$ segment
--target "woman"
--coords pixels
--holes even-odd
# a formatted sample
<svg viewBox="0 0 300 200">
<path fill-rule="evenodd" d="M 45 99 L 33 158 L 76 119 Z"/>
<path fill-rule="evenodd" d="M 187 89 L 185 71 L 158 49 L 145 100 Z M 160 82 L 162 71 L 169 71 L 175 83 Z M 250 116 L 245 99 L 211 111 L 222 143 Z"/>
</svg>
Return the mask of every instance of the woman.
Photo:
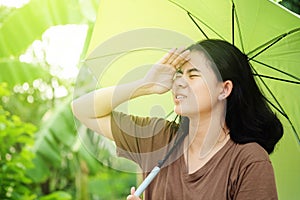
<svg viewBox="0 0 300 200">
<path fill-rule="evenodd" d="M 205 40 L 191 46 L 187 50 L 179 49 L 173 49 L 156 64 L 152 67 L 145 77 L 140 80 L 127 84 L 96 90 L 73 101 L 73 111 L 76 117 L 88 127 L 115 141 L 120 155 L 137 162 L 145 172 L 149 171 L 167 150 L 172 142 L 177 139 L 178 126 L 171 122 L 157 118 L 144 118 L 127 115 L 112 111 L 116 106 L 130 99 L 151 94 L 161 94 L 172 90 L 175 105 L 174 110 L 176 114 L 189 119 L 188 134 L 175 157 L 164 166 L 158 175 L 148 187 L 144 194 L 144 199 L 243 199 L 277 199 L 277 195 L 273 169 L 268 155 L 273 151 L 275 145 L 283 135 L 283 129 L 281 123 L 267 105 L 264 97 L 255 82 L 247 57 L 235 47 L 225 41 L 217 40 Z M 131 193 L 126 199 L 140 199 L 134 195 L 135 189 L 131 188 Z"/>
</svg>

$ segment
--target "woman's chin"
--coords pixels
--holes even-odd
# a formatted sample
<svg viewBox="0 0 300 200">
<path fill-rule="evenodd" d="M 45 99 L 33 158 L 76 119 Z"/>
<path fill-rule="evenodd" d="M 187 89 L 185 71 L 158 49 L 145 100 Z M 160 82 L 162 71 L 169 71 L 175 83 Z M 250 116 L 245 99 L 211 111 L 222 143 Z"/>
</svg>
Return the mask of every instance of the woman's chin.
<svg viewBox="0 0 300 200">
<path fill-rule="evenodd" d="M 197 112 L 194 111 L 196 110 L 187 109 L 183 109 L 183 108 L 179 106 L 175 106 L 174 109 L 174 113 L 176 113 L 176 114 L 181 116 L 188 117 L 198 116 L 200 114 Z"/>
<path fill-rule="evenodd" d="M 186 116 L 186 114 L 182 109 L 180 106 L 175 106 L 174 108 L 174 112 L 178 115 L 182 116 Z"/>
</svg>

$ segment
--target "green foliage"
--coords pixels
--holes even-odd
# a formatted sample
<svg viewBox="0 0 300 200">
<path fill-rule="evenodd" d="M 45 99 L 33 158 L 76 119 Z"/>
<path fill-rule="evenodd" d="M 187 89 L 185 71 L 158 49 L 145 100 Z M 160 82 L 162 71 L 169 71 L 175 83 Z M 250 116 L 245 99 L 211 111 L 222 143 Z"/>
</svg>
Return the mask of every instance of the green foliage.
<svg viewBox="0 0 300 200">
<path fill-rule="evenodd" d="M 96 176 L 92 177 L 89 181 L 88 186 L 90 193 L 94 195 L 95 196 L 99 196 L 101 200 L 102 199 L 116 199 L 114 200 L 120 199 L 120 200 L 125 198 L 130 192 L 130 187 L 135 186 L 136 184 L 136 176 L 132 174 L 129 173 L 119 172 L 112 169 L 107 168 L 103 168 L 103 171 L 101 172 Z"/>
<path fill-rule="evenodd" d="M 128 194 L 130 185 L 135 185 L 135 174 L 124 174 L 107 168 L 100 164 L 82 144 L 77 132 L 82 127 L 75 127 L 73 115 L 70 109 L 71 93 L 73 84 L 72 80 L 63 80 L 53 76 L 50 72 L 52 66 L 46 61 L 46 57 L 34 63 L 25 63 L 20 61 L 20 57 L 35 40 L 41 39 L 44 32 L 52 26 L 70 24 L 88 24 L 88 29 L 86 42 L 83 48 L 81 58 L 85 57 L 85 53 L 91 36 L 99 0 L 32 0 L 22 8 L 10 8 L 0 7 L 0 99 L 1 103 L 0 114 L 0 199 L 37 199 L 41 200 L 96 199 L 113 199 L 124 198 Z M 58 97 L 54 95 L 57 87 L 63 87 L 67 92 L 66 97 Z M 106 157 L 107 152 L 98 152 Z M 83 134 L 89 130 L 82 128 Z M 98 145 L 90 141 L 90 145 Z M 101 183 L 107 186 L 103 186 L 98 187 Z"/>
<path fill-rule="evenodd" d="M 300 15 L 300 1 L 298 0 L 281 0 L 283 1 L 278 2 L 282 5 L 292 11 Z"/>
<path fill-rule="evenodd" d="M 72 150 L 74 145 L 76 145 L 77 136 L 72 113 L 70 107 L 70 100 L 69 100 L 49 111 L 50 118 L 41 123 L 41 127 L 37 133 L 36 141 L 33 150 L 36 155 L 34 162 L 36 167 L 28 172 L 30 176 L 36 183 L 45 184 L 44 188 L 46 193 L 50 191 L 65 190 L 75 189 L 74 186 L 69 184 L 71 181 L 74 182 L 78 163 L 76 153 Z"/>
<path fill-rule="evenodd" d="M 42 67 L 36 66 L 32 64 L 29 64 L 14 60 L 2 60 L 1 65 L 1 69 L 0 80 L 7 83 L 11 86 L 21 83 L 28 82 L 32 82 L 37 79 L 41 77 L 50 77 L 49 73 L 44 69 Z"/>
<path fill-rule="evenodd" d="M 54 192 L 50 194 L 40 198 L 40 200 L 72 200 L 72 196 L 70 194 L 63 191 L 57 191 L 55 192 Z"/>
<path fill-rule="evenodd" d="M 17 56 L 21 53 L 25 51 L 32 42 L 36 39 L 40 38 L 42 34 L 45 30 L 51 26 L 62 24 L 77 24 L 86 22 L 81 14 L 81 9 L 79 4 L 77 0 L 30 0 L 32 1 L 23 7 L 12 12 L 8 16 L 4 21 L 0 29 L 0 46 L 5 46 L 5 48 L 0 48 L 0 54 L 4 57 L 8 57 L 12 55 Z"/>
<path fill-rule="evenodd" d="M 32 161 L 34 154 L 32 153 L 31 148 L 34 142 L 33 134 L 36 129 L 34 125 L 21 121 L 19 117 L 10 113 L 6 110 L 0 105 L 0 140 L 1 144 L 0 149 L 0 199 L 34 199 L 35 197 L 30 188 L 26 186 L 32 182 L 26 174 L 26 170 L 33 167 L 31 160 Z M 4 96 L 9 95 L 9 91 L 7 91 L 5 83 L 0 83 L 0 97 Z"/>
<path fill-rule="evenodd" d="M 56 88 L 51 85 L 51 81 L 46 81 L 41 78 L 35 80 L 32 82 L 25 82 L 21 84 L 15 84 L 11 89 L 11 95 L 4 99 L 4 108 L 8 110 L 12 113 L 21 117 L 23 121 L 31 122 L 37 126 L 40 126 L 41 119 L 44 115 L 53 105 L 56 101 L 55 96 L 52 94 L 55 92 Z M 53 76 L 52 80 L 56 80 Z M 28 70 L 30 73 L 30 68 Z"/>
</svg>

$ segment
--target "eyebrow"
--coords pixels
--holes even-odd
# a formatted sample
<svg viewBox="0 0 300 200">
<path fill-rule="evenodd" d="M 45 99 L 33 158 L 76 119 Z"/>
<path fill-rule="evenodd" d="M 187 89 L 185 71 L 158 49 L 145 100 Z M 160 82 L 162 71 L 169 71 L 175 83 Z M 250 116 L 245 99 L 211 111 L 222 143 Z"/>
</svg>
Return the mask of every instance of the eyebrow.
<svg viewBox="0 0 300 200">
<path fill-rule="evenodd" d="M 186 73 L 197 72 L 201 73 L 200 72 L 200 70 L 196 68 L 190 68 L 192 69 L 188 69 Z M 176 70 L 176 74 L 177 73 L 183 74 L 183 72 L 181 68 L 179 68 Z"/>
<path fill-rule="evenodd" d="M 192 68 L 186 71 L 188 72 L 186 73 L 190 73 L 195 71 L 196 72 L 200 72 L 200 70 L 196 68 Z"/>
</svg>

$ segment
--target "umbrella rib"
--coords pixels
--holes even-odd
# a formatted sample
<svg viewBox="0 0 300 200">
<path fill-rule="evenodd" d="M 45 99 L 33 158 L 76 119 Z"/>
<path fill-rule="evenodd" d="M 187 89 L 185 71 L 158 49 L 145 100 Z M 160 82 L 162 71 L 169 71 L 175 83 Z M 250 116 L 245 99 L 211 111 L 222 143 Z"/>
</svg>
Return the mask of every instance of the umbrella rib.
<svg viewBox="0 0 300 200">
<path fill-rule="evenodd" d="M 286 114 L 277 107 L 269 100 L 264 96 L 263 96 L 266 101 L 270 104 L 271 104 L 272 107 L 276 110 L 282 115 L 286 118 L 287 118 Z"/>
<path fill-rule="evenodd" d="M 165 119 L 166 119 L 174 113 L 174 111 L 173 110 L 169 112 L 164 118 Z"/>
<path fill-rule="evenodd" d="M 191 17 L 197 19 L 199 21 L 205 26 L 213 32 L 220 38 L 224 40 L 226 39 L 223 37 L 212 28 L 209 26 L 204 22 L 194 15 L 189 11 L 179 4 L 171 0 L 168 0 L 172 3 L 177 6 L 181 9 L 185 11 L 189 16 L 191 19 Z M 200 27 L 194 19 L 191 21 L 198 27 Z"/>
<path fill-rule="evenodd" d="M 299 144 L 300 144 L 300 139 L 298 134 L 293 124 L 285 113 L 284 113 L 271 102 L 265 97 L 263 98 L 275 109 L 286 118 L 291 126 L 295 136 Z"/>
<path fill-rule="evenodd" d="M 265 97 L 264 97 L 270 105 L 276 109 L 279 113 L 287 119 L 293 130 L 295 136 L 299 144 L 300 144 L 300 139 L 298 133 L 295 128 L 293 124 L 286 113 L 281 105 L 275 96 L 265 82 L 260 76 L 259 78 L 260 80 L 263 84 L 271 96 L 272 96 L 276 103 L 279 107 L 279 108 L 272 103 Z M 257 72 L 252 66 L 253 71 L 257 74 Z"/>
<path fill-rule="evenodd" d="M 198 20 L 209 29 L 213 32 L 219 37 L 224 40 L 226 39 L 224 38 L 219 34 L 212 28 L 205 23 L 197 17 L 185 9 L 181 7 L 181 8 L 187 12 L 189 16 L 193 16 L 192 17 L 197 19 Z M 194 19 L 193 22 L 197 27 L 199 26 L 200 27 Z"/>
<path fill-rule="evenodd" d="M 281 114 L 287 118 L 288 118 L 288 117 L 285 112 L 284 110 L 278 101 L 275 96 L 265 82 L 260 76 L 258 76 L 260 80 L 263 84 L 267 90 L 271 95 L 279 107 L 280 108 L 276 108 L 280 110 L 281 110 Z M 252 67 L 252 68 L 256 74 L 258 74 L 256 70 Z"/>
<path fill-rule="evenodd" d="M 90 58 L 85 59 L 84 61 L 89 61 L 97 59 L 105 58 L 111 56 L 115 56 L 126 53 L 133 52 L 142 51 L 146 49 L 157 49 L 155 48 L 150 47 L 146 48 L 146 47 L 144 48 L 134 49 L 121 51 L 113 53 L 106 54 L 97 56 Z M 161 48 L 167 50 L 168 50 L 172 48 L 173 47 L 168 47 L 164 48 Z"/>
<path fill-rule="evenodd" d="M 284 79 L 279 78 L 265 75 L 259 74 L 252 74 L 255 76 L 259 76 L 259 77 L 271 79 L 279 81 L 288 82 L 289 83 L 300 84 L 300 81 L 295 81 Z"/>
<path fill-rule="evenodd" d="M 191 15 L 191 13 L 187 12 L 188 15 L 192 21 L 197 27 L 206 38 L 206 39 L 210 39 L 209 38 L 202 29 L 197 23 Z"/>
<path fill-rule="evenodd" d="M 276 68 L 271 66 L 271 65 L 266 64 L 262 62 L 258 61 L 254 59 L 252 59 L 252 61 L 262 65 L 271 69 L 279 72 L 286 75 L 299 81 L 300 81 L 300 78 L 291 74 Z"/>
<path fill-rule="evenodd" d="M 261 51 L 257 52 L 254 56 L 248 58 L 248 60 L 251 60 L 259 55 L 274 45 L 282 39 L 289 35 L 294 33 L 300 31 L 300 28 L 296 28 L 286 33 L 284 33 L 270 40 L 262 45 L 247 53 L 247 55 L 249 55 L 259 50 Z M 261 49 L 263 50 L 260 50 Z"/>
<path fill-rule="evenodd" d="M 248 53 L 247 55 L 251 54 L 253 52 L 257 51 L 259 49 L 263 48 L 263 49 L 261 50 L 253 56 L 248 58 L 248 60 L 251 60 L 259 55 L 265 51 L 278 42 L 286 36 L 286 34 L 282 34 L 281 36 L 275 38 L 261 46 Z M 264 49 L 263 47 L 264 47 L 265 47 Z"/>
<path fill-rule="evenodd" d="M 234 40 L 235 42 L 234 37 L 234 33 L 235 35 L 234 28 L 234 20 L 235 16 L 234 18 L 235 14 L 235 5 L 233 1 L 232 2 L 232 14 L 231 12 L 232 16 L 231 15 L 232 21 L 231 20 L 232 25 L 232 43 L 234 46 Z"/>
<path fill-rule="evenodd" d="M 121 54 L 129 52 L 127 51 L 121 51 L 117 52 L 108 54 L 101 55 L 94 57 L 85 59 L 85 61 L 89 61 L 93 60 L 107 57 L 112 56 L 120 55 Z"/>
<path fill-rule="evenodd" d="M 243 39 L 241 31 L 241 27 L 240 25 L 238 16 L 237 11 L 236 11 L 234 2 L 232 0 L 233 8 L 232 8 L 234 11 L 234 16 L 232 16 L 232 18 L 235 17 L 237 26 L 239 28 L 237 28 L 240 40 L 241 48 L 243 53 L 245 53 L 244 45 L 243 43 Z M 234 39 L 234 30 L 233 32 L 233 41 Z M 234 23 L 234 22 L 235 21 L 231 22 Z M 233 25 L 234 27 L 234 24 Z"/>
</svg>

